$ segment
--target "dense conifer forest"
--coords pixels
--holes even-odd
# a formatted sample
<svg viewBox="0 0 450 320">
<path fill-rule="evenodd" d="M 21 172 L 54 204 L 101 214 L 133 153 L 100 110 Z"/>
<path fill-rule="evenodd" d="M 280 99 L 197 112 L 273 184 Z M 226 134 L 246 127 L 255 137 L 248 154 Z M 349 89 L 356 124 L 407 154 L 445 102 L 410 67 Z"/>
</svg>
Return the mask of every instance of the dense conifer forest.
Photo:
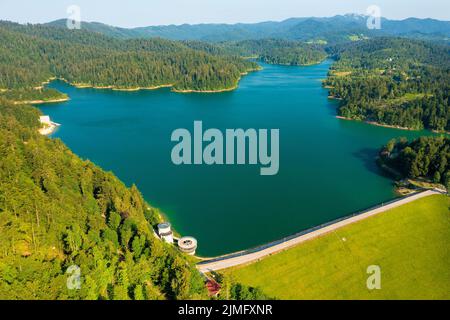
<svg viewBox="0 0 450 320">
<path fill-rule="evenodd" d="M 111 87 L 122 89 L 145 87 L 155 87 L 163 85 L 172 85 L 175 90 L 195 90 L 202 91 L 227 89 L 235 87 L 242 74 L 257 68 L 256 64 L 238 57 L 212 55 L 202 51 L 192 49 L 178 42 L 160 39 L 152 39 L 120 40 L 107 37 L 100 34 L 79 30 L 72 30 L 34 25 L 23 25 L 1 22 L 0 30 L 0 89 L 18 89 L 40 87 L 42 83 L 53 77 L 61 78 L 71 83 L 86 86 Z"/>
<path fill-rule="evenodd" d="M 295 66 L 316 64 L 321 62 L 328 56 L 323 45 L 305 43 L 305 42 L 276 39 L 262 39 L 260 40 L 230 41 L 212 44 L 198 41 L 185 41 L 184 43 L 192 48 L 202 50 L 212 54 L 220 55 L 237 55 L 248 58 L 250 57 L 259 59 L 263 62 L 271 64 L 290 65 Z"/>
</svg>

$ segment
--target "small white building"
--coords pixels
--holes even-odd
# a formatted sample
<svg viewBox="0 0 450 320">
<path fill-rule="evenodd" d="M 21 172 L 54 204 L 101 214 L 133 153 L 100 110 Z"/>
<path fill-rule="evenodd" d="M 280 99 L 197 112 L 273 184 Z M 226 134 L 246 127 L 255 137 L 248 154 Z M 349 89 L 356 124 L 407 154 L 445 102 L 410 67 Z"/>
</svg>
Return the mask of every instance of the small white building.
<svg viewBox="0 0 450 320">
<path fill-rule="evenodd" d="M 42 126 L 39 130 L 39 133 L 43 135 L 48 135 L 52 133 L 53 133 L 56 128 L 56 127 L 60 126 L 60 124 L 53 122 L 48 115 L 44 115 L 39 117 L 39 120 Z"/>
<path fill-rule="evenodd" d="M 45 125 L 50 126 L 53 124 L 48 115 L 42 115 L 44 116 L 40 116 L 39 120 L 41 124 Z"/>
<path fill-rule="evenodd" d="M 197 241 L 195 238 L 191 237 L 184 237 L 178 240 L 178 246 L 180 250 L 181 251 L 189 255 L 195 255 L 195 254 L 197 247 Z"/>
<path fill-rule="evenodd" d="M 173 233 L 171 229 L 171 224 L 167 222 L 162 223 L 158 224 L 158 234 L 160 238 L 164 241 L 168 243 L 173 244 Z"/>
</svg>

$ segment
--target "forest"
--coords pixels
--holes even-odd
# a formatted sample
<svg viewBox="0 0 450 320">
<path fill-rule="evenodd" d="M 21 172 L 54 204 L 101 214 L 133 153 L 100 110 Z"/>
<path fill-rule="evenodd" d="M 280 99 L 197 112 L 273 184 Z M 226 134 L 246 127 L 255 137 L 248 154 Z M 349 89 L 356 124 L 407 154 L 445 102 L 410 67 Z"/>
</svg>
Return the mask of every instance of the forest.
<svg viewBox="0 0 450 320">
<path fill-rule="evenodd" d="M 330 91 L 330 96 L 340 100 L 338 114 L 346 118 L 358 120 L 371 121 L 382 124 L 414 129 L 429 129 L 439 131 L 450 131 L 450 113 L 449 100 L 450 78 L 450 47 L 423 41 L 398 38 L 382 38 L 359 41 L 345 45 L 340 45 L 328 48 L 329 54 L 337 60 L 333 65 L 324 84 Z"/>
<path fill-rule="evenodd" d="M 390 140 L 387 145 L 383 147 L 380 153 L 380 158 L 381 164 L 400 172 L 403 177 L 412 179 L 423 178 L 436 183 L 441 183 L 450 191 L 450 138 L 446 137 L 422 137 L 410 142 L 405 138 Z"/>
<path fill-rule="evenodd" d="M 322 62 L 327 56 L 327 55 L 323 47 L 318 45 L 303 43 L 305 42 L 271 39 L 266 39 L 262 40 L 249 40 L 238 42 L 232 42 L 224 44 L 224 47 L 231 52 L 238 52 L 242 55 L 247 56 L 258 56 L 264 63 L 274 64 L 291 65 L 295 66 L 316 64 Z"/>
<path fill-rule="evenodd" d="M 84 86 L 111 87 L 122 89 L 155 87 L 163 85 L 172 85 L 175 90 L 195 90 L 202 91 L 227 89 L 235 87 L 242 74 L 257 69 L 257 64 L 235 56 L 218 56 L 190 48 L 178 42 L 160 39 L 148 39 L 118 40 L 99 34 L 82 30 L 72 30 L 34 25 L 22 25 L 0 21 L 0 90 L 38 88 L 50 78 L 60 78 L 70 83 Z"/>
<path fill-rule="evenodd" d="M 274 64 L 298 66 L 316 64 L 321 62 L 328 57 L 323 45 L 311 44 L 305 42 L 277 39 L 262 39 L 260 40 L 230 41 L 211 44 L 197 41 L 184 41 L 188 46 L 206 51 L 212 54 L 217 54 L 238 55 L 244 57 L 253 57 L 269 64 Z"/>
<path fill-rule="evenodd" d="M 194 261 L 171 246 L 160 241 L 154 234 L 153 227 L 162 220 L 159 211 L 145 201 L 136 186 L 127 187 L 110 172 L 106 172 L 89 161 L 82 160 L 75 155 L 58 139 L 50 139 L 38 134 L 40 111 L 32 106 L 15 104 L 0 97 L 0 299 L 137 299 L 208 299 L 203 278 L 194 266 Z M 253 299 L 265 297 L 259 290 L 229 281 L 221 297 Z M 70 290 L 67 286 L 68 275 L 67 270 L 72 266 L 80 267 L 81 285 L 79 290 Z"/>
<path fill-rule="evenodd" d="M 12 89 L 8 90 L 0 91 L 0 97 L 9 100 L 19 102 L 35 103 L 44 102 L 49 102 L 57 100 L 64 100 L 69 99 L 67 95 L 56 90 L 51 88 L 22 88 L 18 89 Z"/>
</svg>

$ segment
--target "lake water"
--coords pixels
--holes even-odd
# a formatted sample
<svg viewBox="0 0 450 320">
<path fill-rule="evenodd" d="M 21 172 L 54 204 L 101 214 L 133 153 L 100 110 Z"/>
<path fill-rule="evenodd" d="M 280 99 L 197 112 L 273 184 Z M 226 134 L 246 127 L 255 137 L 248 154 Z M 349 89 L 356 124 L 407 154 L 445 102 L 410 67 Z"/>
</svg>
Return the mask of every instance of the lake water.
<svg viewBox="0 0 450 320">
<path fill-rule="evenodd" d="M 321 80 L 326 77 L 331 61 L 316 66 L 298 67 L 263 65 L 264 70 L 244 76 L 238 89 L 232 92 L 213 94 L 176 94 L 164 89 L 154 91 L 120 92 L 110 90 L 78 89 L 61 82 L 52 82 L 50 86 L 70 95 L 70 102 L 40 106 L 43 112 L 62 125 L 53 136 L 60 138 L 78 155 L 112 171 L 128 185 L 136 184 L 148 202 L 162 210 L 179 233 L 196 237 L 199 242 L 198 255 L 214 256 L 248 248 L 280 238 L 394 198 L 392 180 L 382 175 L 374 161 L 378 149 L 393 137 L 417 137 L 425 132 L 412 132 L 373 126 L 362 123 L 335 119 L 336 102 L 327 99 L 327 91 L 321 87 Z M 204 128 L 218 128 L 222 130 L 229 128 L 280 128 L 280 170 L 277 176 L 260 176 L 260 166 L 249 165 L 237 166 L 175 166 L 171 161 L 171 150 L 174 145 L 170 140 L 172 131 L 178 128 L 192 129 L 194 120 L 202 120 Z"/>
</svg>

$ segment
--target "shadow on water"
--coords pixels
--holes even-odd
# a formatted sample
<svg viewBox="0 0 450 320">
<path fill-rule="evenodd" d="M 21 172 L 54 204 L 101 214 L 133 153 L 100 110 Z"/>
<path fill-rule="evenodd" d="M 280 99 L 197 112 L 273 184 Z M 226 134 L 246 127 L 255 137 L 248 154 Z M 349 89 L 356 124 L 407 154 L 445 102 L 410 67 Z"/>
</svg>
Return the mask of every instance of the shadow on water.
<svg viewBox="0 0 450 320">
<path fill-rule="evenodd" d="M 352 154 L 363 163 L 365 168 L 370 172 L 374 173 L 380 176 L 392 179 L 392 176 L 391 176 L 379 167 L 376 162 L 378 155 L 379 150 L 375 148 L 363 148 Z"/>
<path fill-rule="evenodd" d="M 326 98 L 328 99 L 328 103 L 327 104 L 326 109 L 329 114 L 330 115 L 334 117 L 338 115 L 339 101 L 338 101 L 334 99 Z"/>
</svg>

